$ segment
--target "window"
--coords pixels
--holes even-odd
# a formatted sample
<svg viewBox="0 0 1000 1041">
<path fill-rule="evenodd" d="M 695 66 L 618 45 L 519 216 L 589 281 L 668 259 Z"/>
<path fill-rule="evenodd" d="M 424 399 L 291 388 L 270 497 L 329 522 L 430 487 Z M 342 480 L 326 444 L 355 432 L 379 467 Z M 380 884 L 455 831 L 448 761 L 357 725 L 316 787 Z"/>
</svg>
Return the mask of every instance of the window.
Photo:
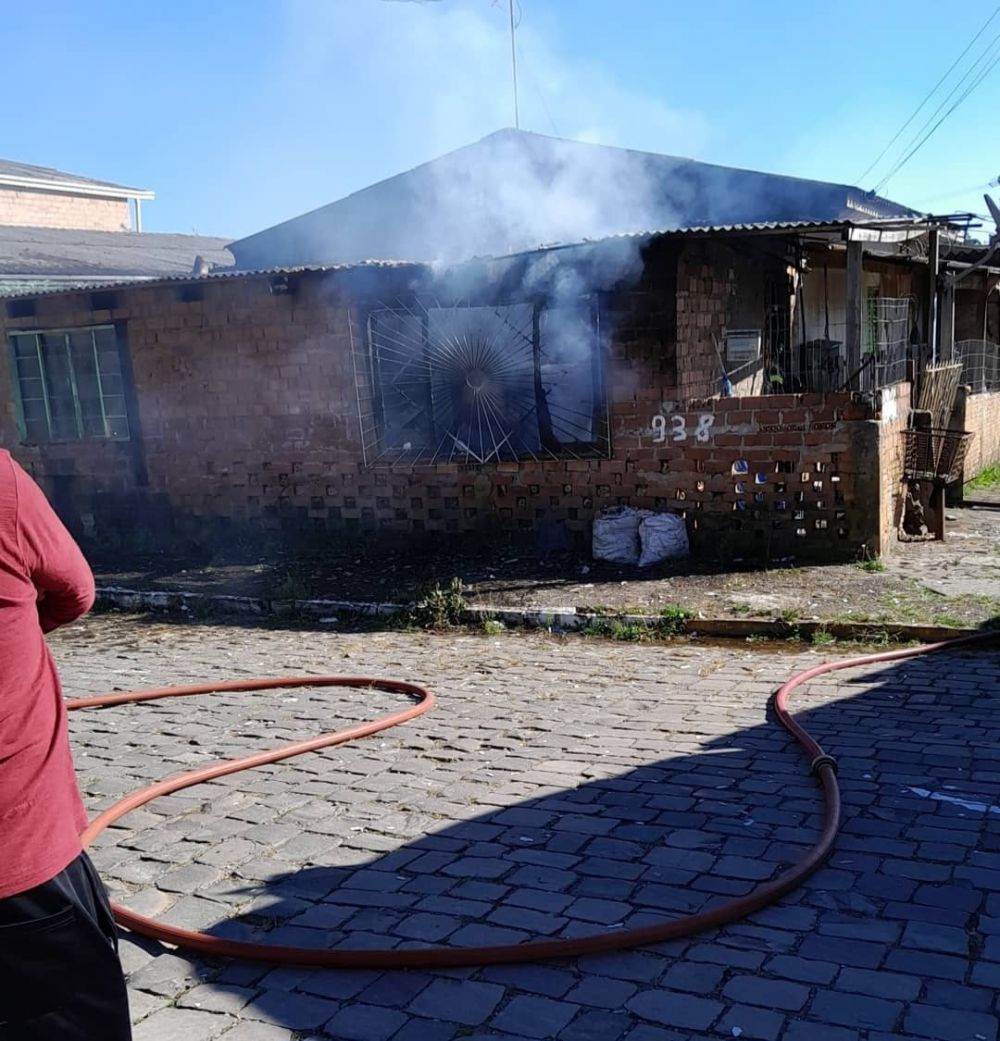
<svg viewBox="0 0 1000 1041">
<path fill-rule="evenodd" d="M 427 307 L 377 310 L 368 317 L 367 394 L 359 384 L 366 461 L 371 464 L 443 460 L 476 463 L 506 460 L 579 457 L 607 454 L 609 445 L 596 318 L 591 301 L 583 300 L 548 308 L 529 303 L 485 306 Z"/>
<path fill-rule="evenodd" d="M 66 330 L 14 333 L 9 336 L 23 436 L 26 440 L 37 442 L 76 440 L 87 438 L 127 439 L 129 431 L 117 337 L 113 325 Z"/>
</svg>

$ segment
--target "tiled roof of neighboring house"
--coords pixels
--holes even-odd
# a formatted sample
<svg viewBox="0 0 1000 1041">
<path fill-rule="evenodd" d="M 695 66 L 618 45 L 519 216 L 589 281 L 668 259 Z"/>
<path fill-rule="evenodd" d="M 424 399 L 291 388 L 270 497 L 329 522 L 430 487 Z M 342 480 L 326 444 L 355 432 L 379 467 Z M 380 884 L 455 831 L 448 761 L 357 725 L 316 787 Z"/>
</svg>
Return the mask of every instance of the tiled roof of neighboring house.
<svg viewBox="0 0 1000 1041">
<path fill-rule="evenodd" d="M 159 233 L 113 232 L 4 226 L 0 230 L 0 291 L 8 295 L 15 292 L 114 281 L 129 281 L 191 274 L 196 259 L 199 255 L 210 265 L 228 267 L 232 265 L 232 257 L 226 247 L 227 240 L 213 237 Z"/>
<path fill-rule="evenodd" d="M 917 217 L 914 210 L 851 186 L 726 167 L 677 157 L 572 141 L 523 131 L 505 130 L 232 244 L 238 268 L 309 264 L 347 263 L 369 257 L 446 261 L 499 255 L 645 229 L 851 219 Z"/>
<path fill-rule="evenodd" d="M 60 191 L 120 198 L 153 199 L 155 194 L 150 190 L 130 187 L 68 173 L 50 168 L 35 166 L 14 161 L 0 159 L 0 187 L 23 187 L 54 191 Z"/>
</svg>

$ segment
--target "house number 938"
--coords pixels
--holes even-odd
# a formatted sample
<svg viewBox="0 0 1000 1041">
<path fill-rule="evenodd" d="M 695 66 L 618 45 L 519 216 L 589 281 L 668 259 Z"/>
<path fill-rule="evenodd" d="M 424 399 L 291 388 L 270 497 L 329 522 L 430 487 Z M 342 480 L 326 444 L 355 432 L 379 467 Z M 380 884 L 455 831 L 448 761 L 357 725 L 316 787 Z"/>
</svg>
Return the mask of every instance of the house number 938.
<svg viewBox="0 0 1000 1041">
<path fill-rule="evenodd" d="M 671 442 L 683 442 L 689 440 L 689 433 L 693 435 L 695 440 L 702 443 L 707 442 L 710 438 L 710 432 L 714 422 L 714 414 L 701 414 L 693 431 L 689 431 L 683 415 L 677 414 L 670 416 L 670 427 L 668 432 L 667 417 L 659 414 L 652 417 L 651 424 L 653 443 L 665 443 L 669 432 Z"/>
</svg>

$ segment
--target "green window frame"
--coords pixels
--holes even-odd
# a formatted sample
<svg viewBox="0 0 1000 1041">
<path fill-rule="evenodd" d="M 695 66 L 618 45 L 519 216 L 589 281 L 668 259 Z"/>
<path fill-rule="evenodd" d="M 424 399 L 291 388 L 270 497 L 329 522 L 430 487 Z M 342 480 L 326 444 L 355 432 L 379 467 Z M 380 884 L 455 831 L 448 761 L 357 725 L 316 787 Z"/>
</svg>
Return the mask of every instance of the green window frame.
<svg viewBox="0 0 1000 1041">
<path fill-rule="evenodd" d="M 37 443 L 96 439 L 129 440 L 130 431 L 118 338 L 113 324 L 89 327 L 9 333 L 9 349 L 19 424 L 23 440 Z"/>
</svg>

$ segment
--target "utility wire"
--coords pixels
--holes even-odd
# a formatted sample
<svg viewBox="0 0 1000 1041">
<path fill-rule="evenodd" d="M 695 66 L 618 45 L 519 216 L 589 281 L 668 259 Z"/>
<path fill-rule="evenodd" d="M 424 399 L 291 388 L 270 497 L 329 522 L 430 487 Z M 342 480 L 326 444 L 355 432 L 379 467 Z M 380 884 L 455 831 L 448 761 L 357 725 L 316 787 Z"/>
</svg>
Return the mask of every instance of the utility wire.
<svg viewBox="0 0 1000 1041">
<path fill-rule="evenodd" d="M 898 130 L 876 158 L 860 176 L 857 183 L 862 183 L 869 173 L 874 169 L 896 141 L 913 121 L 924 107 L 979 39 L 1000 12 L 1000 5 L 998 5 L 961 53 L 919 104 L 910 116 Z"/>
<path fill-rule="evenodd" d="M 923 146 L 944 122 L 980 85 L 1000 62 L 1000 50 L 994 56 L 984 52 L 983 58 L 988 56 L 992 59 L 958 98 L 916 143 L 911 140 L 912 147 L 895 165 L 873 190 L 877 193 L 890 179 L 896 175 Z M 999 33 L 996 39 L 1000 39 Z"/>
</svg>

